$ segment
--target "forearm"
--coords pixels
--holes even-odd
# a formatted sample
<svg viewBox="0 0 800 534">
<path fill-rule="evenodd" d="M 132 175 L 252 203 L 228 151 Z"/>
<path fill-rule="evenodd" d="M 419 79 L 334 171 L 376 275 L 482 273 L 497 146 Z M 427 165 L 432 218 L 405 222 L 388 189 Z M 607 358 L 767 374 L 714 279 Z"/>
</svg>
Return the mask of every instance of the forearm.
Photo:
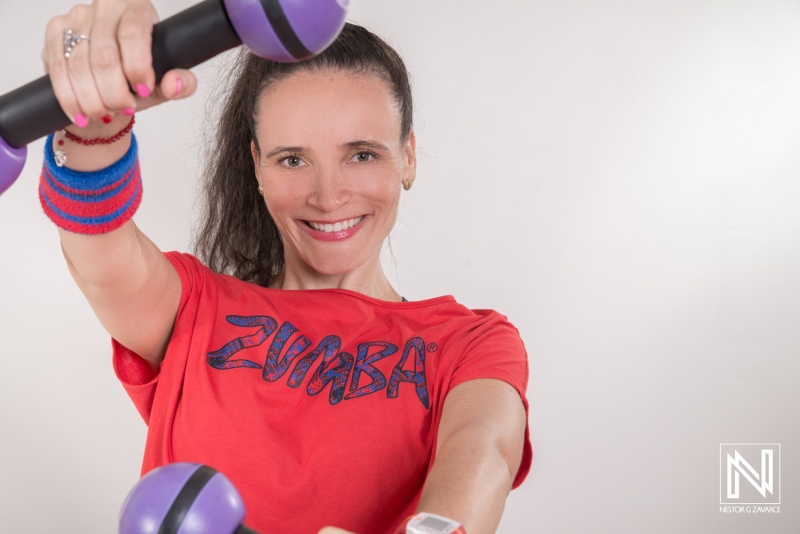
<svg viewBox="0 0 800 534">
<path fill-rule="evenodd" d="M 131 219 L 141 200 L 142 187 L 135 139 L 127 134 L 130 117 L 120 132 L 97 136 L 108 142 L 87 144 L 73 138 L 47 148 L 40 186 L 40 197 L 46 213 L 57 224 L 63 253 L 72 276 L 106 330 L 118 341 L 144 358 L 156 364 L 162 359 L 169 339 L 181 291 L 180 281 L 174 269 L 158 248 L 139 231 Z M 60 147 L 66 154 L 66 166 L 57 151 Z M 57 135 L 53 141 L 57 144 L 61 137 Z"/>
<path fill-rule="evenodd" d="M 131 261 L 141 249 L 134 226 L 129 221 L 114 230 L 91 233 L 85 230 L 66 226 L 67 230 L 59 226 L 59 233 L 63 252 L 71 272 L 78 283 L 86 282 L 101 286 L 112 282 L 131 265 Z M 57 133 L 46 150 L 57 156 L 59 152 L 67 157 L 63 164 L 64 172 L 93 173 L 110 167 L 123 158 L 131 147 L 131 135 L 125 135 L 112 143 L 101 143 L 86 145 L 73 139 L 68 139 Z M 64 223 L 75 222 L 88 217 L 95 217 L 112 209 L 91 201 L 89 197 L 81 197 L 87 213 L 69 204 L 71 199 L 69 187 L 90 193 L 92 187 L 90 180 L 95 180 L 92 174 L 80 175 L 76 183 L 59 184 L 60 169 L 50 162 L 50 171 L 47 164 L 43 170 L 50 177 L 42 181 L 43 201 L 51 207 L 59 217 L 64 217 Z M 87 128 L 68 127 L 68 131 L 86 140 L 111 137 L 128 126 L 133 117 L 120 115 L 109 124 L 91 122 Z M 121 167 L 118 178 L 122 179 L 129 169 Z"/>
<path fill-rule="evenodd" d="M 138 253 L 121 249 L 129 248 L 122 244 L 116 252 L 117 257 L 96 256 L 97 265 L 89 265 L 90 269 L 98 272 L 94 283 L 81 279 L 68 257 L 67 262 L 73 278 L 106 331 L 122 344 L 150 362 L 156 368 L 166 352 L 180 295 L 180 282 L 174 270 L 159 249 L 135 228 L 132 220 L 113 232 L 135 232 L 138 236 L 133 242 L 146 242 Z M 109 234 L 98 236 L 83 236 L 100 238 Z"/>
<path fill-rule="evenodd" d="M 500 521 L 507 496 L 511 489 L 513 477 L 509 470 L 509 465 L 494 440 L 486 437 L 487 433 L 478 428 L 465 428 L 450 436 L 439 448 L 435 462 L 427 478 L 417 511 L 438 514 L 460 522 L 469 534 L 489 534 L 494 533 Z"/>
<path fill-rule="evenodd" d="M 156 366 L 163 359 L 170 336 L 181 293 L 181 283 L 175 270 L 160 250 L 129 220 L 119 228 L 107 233 L 92 235 L 82 235 L 59 229 L 65 258 L 71 274 L 103 326 L 116 340 Z M 72 257 L 65 252 L 67 244 L 71 245 Z M 76 260 L 80 264 L 80 268 L 75 265 Z"/>
</svg>

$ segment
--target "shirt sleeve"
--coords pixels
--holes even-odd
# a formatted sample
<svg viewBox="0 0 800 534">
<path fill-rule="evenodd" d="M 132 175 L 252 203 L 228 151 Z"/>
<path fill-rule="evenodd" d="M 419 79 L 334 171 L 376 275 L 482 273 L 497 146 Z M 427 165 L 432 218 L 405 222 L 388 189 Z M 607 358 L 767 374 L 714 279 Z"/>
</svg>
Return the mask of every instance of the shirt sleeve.
<svg viewBox="0 0 800 534">
<path fill-rule="evenodd" d="M 120 343 L 112 337 L 112 359 L 114 371 L 145 423 L 149 425 L 154 399 L 160 376 L 160 369 L 155 371 L 146 360 Z M 180 278 L 182 287 L 181 298 L 172 335 L 174 339 L 176 330 L 182 327 L 182 320 L 190 296 L 200 284 L 198 279 L 202 274 L 197 265 L 198 260 L 189 254 L 177 252 L 168 252 L 163 253 L 176 270 Z M 171 353 L 167 348 L 167 357 Z"/>
<path fill-rule="evenodd" d="M 522 484 L 530 470 L 533 454 L 527 419 L 529 407 L 526 395 L 529 375 L 528 356 L 519 332 L 502 314 L 489 310 L 472 310 L 480 314 L 486 314 L 486 318 L 466 336 L 467 341 L 451 377 L 448 392 L 460 384 L 473 379 L 486 378 L 499 379 L 511 385 L 519 394 L 526 413 L 526 426 L 524 434 L 523 454 L 521 463 L 512 486 L 512 490 Z"/>
</svg>

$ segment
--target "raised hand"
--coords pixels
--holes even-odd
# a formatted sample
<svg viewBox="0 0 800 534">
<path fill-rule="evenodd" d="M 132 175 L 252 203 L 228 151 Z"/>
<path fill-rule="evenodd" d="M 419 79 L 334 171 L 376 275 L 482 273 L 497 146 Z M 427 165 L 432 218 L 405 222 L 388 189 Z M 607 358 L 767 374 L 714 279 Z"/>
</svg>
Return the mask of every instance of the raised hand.
<svg viewBox="0 0 800 534">
<path fill-rule="evenodd" d="M 156 11 L 150 0 L 97 0 L 90 5 L 77 4 L 65 15 L 54 17 L 47 25 L 44 50 L 41 55 L 45 70 L 50 76 L 57 99 L 65 112 L 78 128 L 70 127 L 70 131 L 82 136 L 101 136 L 105 133 L 118 131 L 133 113 L 169 100 L 187 97 L 195 92 L 197 84 L 195 76 L 189 70 L 175 69 L 165 74 L 160 84 L 156 86 L 151 53 L 153 25 L 159 20 Z M 72 29 L 74 43 L 69 57 L 65 57 L 65 32 Z M 76 39 L 84 35 L 89 39 Z"/>
</svg>

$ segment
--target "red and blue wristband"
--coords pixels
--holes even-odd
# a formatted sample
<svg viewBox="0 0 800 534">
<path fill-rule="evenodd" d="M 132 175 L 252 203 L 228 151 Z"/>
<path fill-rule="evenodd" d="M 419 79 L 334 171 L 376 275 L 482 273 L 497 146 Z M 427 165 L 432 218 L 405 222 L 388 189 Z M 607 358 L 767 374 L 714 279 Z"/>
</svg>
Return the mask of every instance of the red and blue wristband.
<svg viewBox="0 0 800 534">
<path fill-rule="evenodd" d="M 45 158 L 40 180 L 39 195 L 42 206 L 47 216 L 58 226 L 71 232 L 83 234 L 99 234 L 109 232 L 119 227 L 130 219 L 138 208 L 142 198 L 142 184 L 138 160 L 138 145 L 135 137 L 131 131 L 131 146 L 122 158 L 107 168 L 92 172 L 75 171 L 56 164 L 53 148 L 53 133 L 48 137 L 45 144 Z"/>
</svg>

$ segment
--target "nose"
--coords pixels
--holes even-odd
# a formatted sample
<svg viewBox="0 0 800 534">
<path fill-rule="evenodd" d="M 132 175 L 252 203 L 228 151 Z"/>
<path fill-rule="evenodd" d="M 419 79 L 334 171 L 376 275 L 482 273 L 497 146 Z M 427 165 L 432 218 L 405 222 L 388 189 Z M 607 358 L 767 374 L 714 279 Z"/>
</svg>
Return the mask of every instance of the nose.
<svg viewBox="0 0 800 534">
<path fill-rule="evenodd" d="M 344 205 L 350 200 L 351 196 L 350 187 L 342 170 L 338 165 L 317 166 L 312 179 L 312 185 L 307 198 L 308 204 L 324 212 L 332 212 Z"/>
</svg>

